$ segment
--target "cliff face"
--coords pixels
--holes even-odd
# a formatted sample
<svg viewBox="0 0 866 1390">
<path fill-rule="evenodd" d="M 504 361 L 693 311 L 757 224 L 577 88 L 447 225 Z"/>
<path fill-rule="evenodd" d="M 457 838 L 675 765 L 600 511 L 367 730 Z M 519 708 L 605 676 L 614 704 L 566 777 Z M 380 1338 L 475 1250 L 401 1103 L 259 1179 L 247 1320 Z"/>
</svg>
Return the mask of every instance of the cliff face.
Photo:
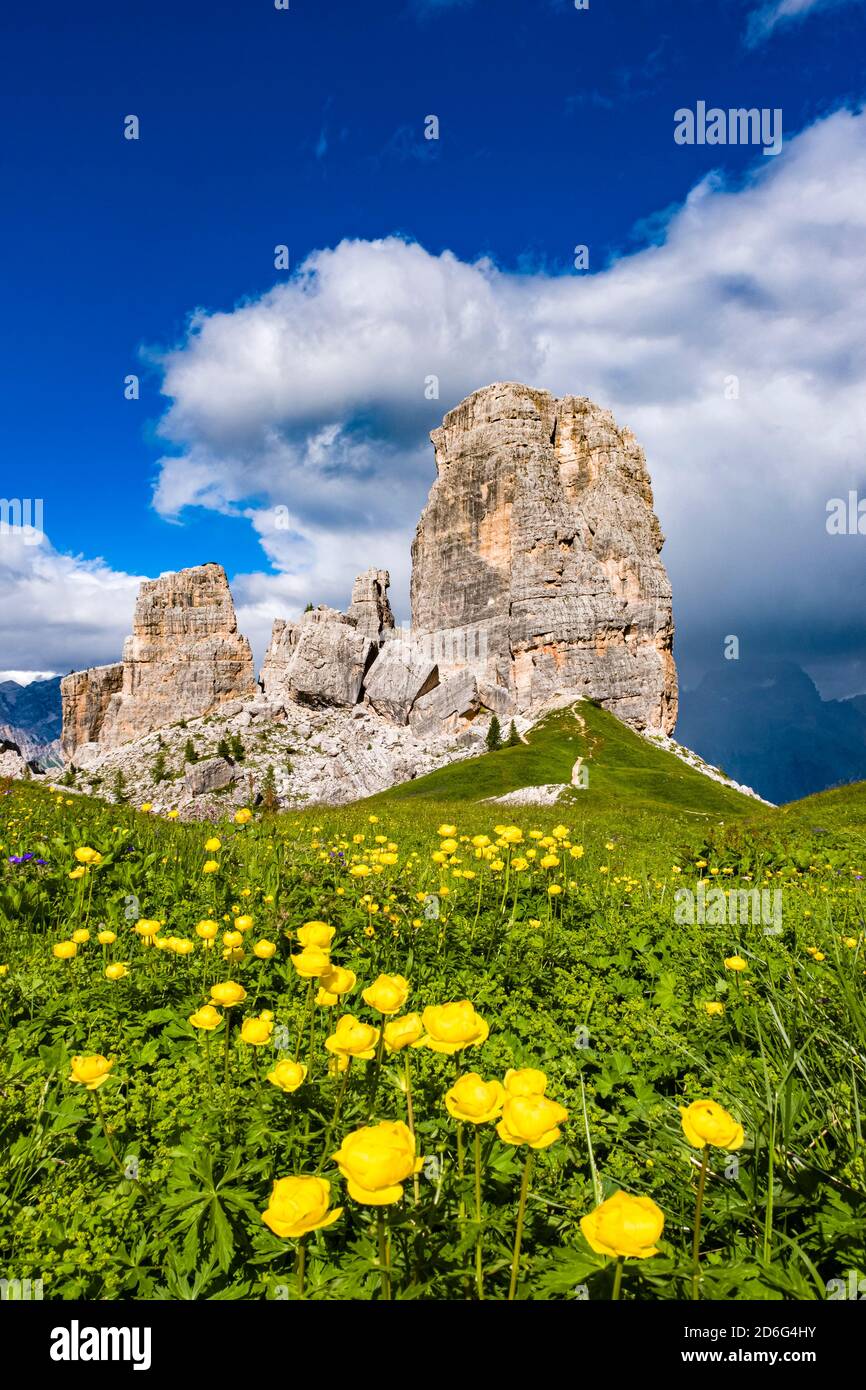
<svg viewBox="0 0 866 1390">
<path fill-rule="evenodd" d="M 177 721 L 212 713 L 223 703 L 257 693 L 250 644 L 238 632 L 234 608 L 225 570 L 215 563 L 168 574 L 142 584 L 135 607 L 132 635 L 125 640 L 122 663 L 75 673 L 63 679 L 63 750 L 68 758 L 82 742 L 95 742 L 110 749 Z"/>
<path fill-rule="evenodd" d="M 677 692 L 670 585 L 659 554 L 663 543 L 642 450 L 629 430 L 618 428 L 611 414 L 582 397 L 561 398 L 514 383 L 497 383 L 473 394 L 445 417 L 442 427 L 432 433 L 438 474 L 418 526 L 412 550 L 412 631 L 442 639 L 446 654 L 439 673 L 464 670 L 476 676 L 480 698 L 490 708 L 531 712 L 566 698 L 592 697 L 638 727 L 671 732 L 676 722 Z"/>
</svg>

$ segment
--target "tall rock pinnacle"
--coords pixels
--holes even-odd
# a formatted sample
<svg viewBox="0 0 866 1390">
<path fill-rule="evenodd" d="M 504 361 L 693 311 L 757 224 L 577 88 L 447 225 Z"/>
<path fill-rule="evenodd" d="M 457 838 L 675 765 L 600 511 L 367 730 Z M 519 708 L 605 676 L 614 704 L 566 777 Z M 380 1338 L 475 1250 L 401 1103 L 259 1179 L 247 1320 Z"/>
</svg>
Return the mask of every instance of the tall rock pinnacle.
<svg viewBox="0 0 866 1390">
<path fill-rule="evenodd" d="M 596 698 L 622 718 L 642 728 L 672 731 L 676 721 L 677 681 L 672 649 L 674 631 L 669 580 L 659 554 L 663 544 L 643 452 L 629 430 L 618 428 L 611 414 L 583 397 L 556 397 L 515 383 L 496 383 L 472 394 L 452 411 L 432 434 L 438 473 L 413 541 L 412 632 L 436 635 L 445 654 L 439 672 L 473 672 L 481 698 L 491 709 L 531 712 L 562 699 Z"/>
</svg>

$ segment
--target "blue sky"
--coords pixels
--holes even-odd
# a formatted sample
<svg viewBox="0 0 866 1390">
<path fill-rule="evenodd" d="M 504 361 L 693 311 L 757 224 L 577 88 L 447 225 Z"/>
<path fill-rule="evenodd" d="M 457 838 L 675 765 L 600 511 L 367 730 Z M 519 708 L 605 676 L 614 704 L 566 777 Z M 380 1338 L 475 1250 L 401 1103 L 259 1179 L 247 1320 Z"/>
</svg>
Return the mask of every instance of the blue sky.
<svg viewBox="0 0 866 1390">
<path fill-rule="evenodd" d="M 130 618 L 134 578 L 217 558 L 226 565 L 259 648 L 270 619 L 310 600 L 345 601 L 348 571 L 387 562 L 403 612 L 409 541 L 434 468 L 425 432 L 489 371 L 600 398 L 647 446 L 675 589 L 686 596 L 680 621 L 680 660 L 696 676 L 723 631 L 741 631 L 810 666 L 832 694 L 866 687 L 862 632 L 839 605 L 860 565 L 853 545 L 830 551 L 817 534 L 809 571 L 830 587 L 790 597 L 789 572 L 802 548 L 787 519 L 866 479 L 848 327 L 802 361 L 814 324 L 836 321 L 848 298 L 831 269 L 857 276 L 856 209 L 845 205 L 817 218 L 810 200 L 828 202 L 815 180 L 858 186 L 864 143 L 859 121 L 866 14 L 861 0 L 592 0 L 586 12 L 567 0 L 385 0 L 365 5 L 292 0 L 289 12 L 262 1 L 72 7 L 52 1 L 8 18 L 1 61 L 4 317 L 2 360 L 3 496 L 43 497 L 48 545 L 0 557 L 8 599 L 1 627 L 3 668 L 51 670 L 113 658 Z M 704 348 L 715 372 L 716 318 L 724 321 L 732 373 L 744 334 L 730 314 L 744 304 L 767 335 L 763 363 L 781 353 L 783 381 L 853 375 L 846 419 L 821 487 L 805 462 L 790 496 L 760 495 L 758 529 L 720 538 L 705 589 L 694 582 L 705 548 L 695 542 L 719 463 L 710 455 L 688 470 L 696 433 L 708 430 L 706 386 L 674 388 Z M 780 382 L 761 381 L 761 406 L 733 427 L 726 454 L 731 511 L 719 502 L 722 529 L 748 510 L 756 463 L 739 458 L 747 431 L 771 441 L 770 474 L 819 426 L 820 409 L 795 421 Z M 752 147 L 679 147 L 672 138 L 674 110 L 696 104 L 783 108 L 786 149 L 776 161 Z M 406 335 L 420 342 L 445 293 L 455 303 L 426 352 L 444 382 L 438 403 L 417 402 L 410 383 L 380 391 L 382 376 L 399 375 Z M 630 346 L 639 339 L 630 276 L 657 318 L 684 316 L 703 328 L 634 364 Z M 762 239 L 761 261 L 716 283 L 694 250 L 728 219 L 727 243 Z M 520 332 L 531 299 L 553 323 L 559 289 L 563 318 L 576 324 L 567 351 L 525 353 Z M 498 341 L 479 345 L 458 321 L 464 288 L 471 303 L 482 257 Z M 808 263 L 810 234 L 820 282 L 790 307 L 767 246 Z M 316 316 L 272 262 L 276 243 L 323 285 Z M 292 333 L 304 310 L 303 354 L 273 361 L 256 357 L 263 333 Z M 347 331 L 358 341 L 358 315 L 384 348 L 370 383 L 346 346 Z M 750 574 L 719 604 L 719 577 L 732 548 Z M 283 501 L 293 516 L 289 534 L 273 535 L 268 514 Z M 590 246 L 590 274 L 580 278 L 571 265 L 574 244 Z M 376 279 L 375 307 L 357 310 L 356 291 Z M 141 400 L 123 400 L 123 378 L 141 375 Z M 124 116 L 140 119 L 140 140 L 123 140 Z M 422 138 L 427 114 L 440 118 L 439 141 Z M 249 372 L 257 379 L 234 399 L 229 383 Z M 758 613 L 750 596 L 758 582 L 768 598 Z M 403 310 L 417 285 L 418 322 Z M 404 315 L 393 338 L 392 293 Z M 780 535 L 766 542 L 775 503 Z"/>
</svg>

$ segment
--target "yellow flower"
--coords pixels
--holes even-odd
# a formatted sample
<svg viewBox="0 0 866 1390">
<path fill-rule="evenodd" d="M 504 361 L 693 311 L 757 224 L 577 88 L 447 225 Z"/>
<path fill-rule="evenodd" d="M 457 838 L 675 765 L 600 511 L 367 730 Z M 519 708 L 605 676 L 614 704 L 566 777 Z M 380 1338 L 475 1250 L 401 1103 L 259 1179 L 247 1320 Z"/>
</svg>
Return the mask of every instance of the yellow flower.
<svg viewBox="0 0 866 1390">
<path fill-rule="evenodd" d="M 222 938 L 224 946 L 231 948 L 242 946 L 243 942 L 243 936 L 241 932 L 232 930 L 224 932 Z"/>
<path fill-rule="evenodd" d="M 721 1017 L 724 1013 L 724 1004 L 717 1001 L 711 1001 L 704 1004 L 704 1009 L 709 1017 Z"/>
<path fill-rule="evenodd" d="M 328 1076 L 334 1076 L 341 1074 L 347 1070 L 350 1064 L 350 1059 L 347 1055 L 337 1054 L 328 1059 Z"/>
<path fill-rule="evenodd" d="M 410 990 L 409 982 L 403 977 L 399 975 L 390 976 L 385 974 L 380 974 L 373 984 L 362 992 L 362 999 L 372 1008 L 385 1015 L 393 1015 L 399 1012 L 407 1000 Z"/>
<path fill-rule="evenodd" d="M 349 1196 L 360 1203 L 368 1205 L 387 1205 L 400 1200 L 403 1194 L 402 1184 L 423 1166 L 423 1160 L 416 1158 L 415 1138 L 404 1123 L 384 1121 L 376 1125 L 363 1127 L 345 1137 L 339 1150 L 333 1156 L 347 1182 Z"/>
<path fill-rule="evenodd" d="M 252 818 L 252 811 L 247 808 L 242 808 L 235 813 L 234 818 L 234 822 L 238 825 L 242 826 L 247 824 Z"/>
<path fill-rule="evenodd" d="M 90 940 L 90 933 L 87 929 L 81 928 L 73 932 L 71 939 L 74 942 L 79 945 L 84 944 Z"/>
<path fill-rule="evenodd" d="M 88 846 L 84 846 L 74 850 L 74 858 L 81 864 L 88 865 L 101 863 L 102 855 Z"/>
<path fill-rule="evenodd" d="M 4 977 L 8 974 L 9 968 L 9 964 L 2 964 L 0 967 L 0 978 Z"/>
<path fill-rule="evenodd" d="M 445 1095 L 445 1104 L 449 1114 L 456 1119 L 475 1124 L 487 1123 L 495 1119 L 502 1110 L 506 1095 L 503 1085 L 497 1079 L 486 1083 L 478 1073 L 470 1072 L 460 1077 Z"/>
<path fill-rule="evenodd" d="M 216 1029 L 222 1020 L 222 1014 L 211 1004 L 206 1004 L 190 1015 L 188 1021 L 194 1028 L 206 1031 L 212 1031 Z"/>
<path fill-rule="evenodd" d="M 560 863 L 560 857 L 554 854 L 547 854 L 540 859 L 539 863 L 541 867 L 546 868 L 557 867 Z"/>
<path fill-rule="evenodd" d="M 213 940 L 216 936 L 219 930 L 218 923 L 210 919 L 202 919 L 197 924 L 195 929 L 198 936 L 207 941 Z"/>
<path fill-rule="evenodd" d="M 114 963 L 108 965 L 105 969 L 104 973 L 106 978 L 111 981 L 116 981 L 121 979 L 128 975 L 128 969 L 126 965 L 122 963 Z"/>
<path fill-rule="evenodd" d="M 81 865 L 70 871 L 68 875 L 69 878 L 75 880 L 82 878 L 86 872 L 86 866 Z"/>
<path fill-rule="evenodd" d="M 69 940 L 56 943 L 52 948 L 53 957 L 64 960 L 73 958 L 77 953 L 77 944 L 73 941 Z"/>
<path fill-rule="evenodd" d="M 339 1002 L 340 995 L 329 991 L 320 986 L 316 993 L 315 1000 L 316 1005 L 322 1007 L 330 1007 Z"/>
<path fill-rule="evenodd" d="M 322 921 L 309 921 L 297 930 L 297 939 L 303 948 L 315 947 L 327 953 L 331 946 L 335 933 L 335 928 Z"/>
<path fill-rule="evenodd" d="M 210 994 L 212 1002 L 223 1007 L 228 1008 L 243 1002 L 246 997 L 246 990 L 234 981 L 219 982 L 211 987 Z"/>
<path fill-rule="evenodd" d="M 179 814 L 178 809 L 170 809 L 167 814 L 167 818 L 173 820 L 178 818 Z"/>
<path fill-rule="evenodd" d="M 339 1019 L 334 1033 L 325 1040 L 325 1048 L 332 1053 L 364 1059 L 373 1058 L 379 1039 L 379 1030 L 372 1026 L 358 1020 L 348 1013 Z"/>
<path fill-rule="evenodd" d="M 139 919 L 134 928 L 135 932 L 145 938 L 154 937 L 160 932 L 161 924 L 158 920 L 152 919 Z"/>
<path fill-rule="evenodd" d="M 307 1073 L 306 1065 L 290 1059 L 281 1059 L 275 1066 L 272 1071 L 267 1074 L 267 1080 L 286 1093 L 292 1093 L 302 1085 Z"/>
<path fill-rule="evenodd" d="M 291 956 L 291 961 L 299 976 L 304 979 L 315 979 L 328 972 L 331 967 L 329 955 L 318 947 L 308 947 L 298 954 Z"/>
<path fill-rule="evenodd" d="M 250 1017 L 245 1020 L 241 1029 L 241 1041 L 254 1046 L 264 1046 L 270 1043 L 273 1030 L 273 1023 L 271 1018 L 264 1015 L 257 1017 Z"/>
<path fill-rule="evenodd" d="M 497 1126 L 497 1133 L 504 1142 L 516 1145 L 527 1143 L 534 1149 L 547 1148 L 560 1138 L 561 1132 L 558 1126 L 568 1119 L 568 1112 L 564 1107 L 541 1094 L 526 1095 L 506 1093 L 502 1118 Z"/>
<path fill-rule="evenodd" d="M 636 1197 L 619 1190 L 579 1222 L 589 1244 L 596 1253 L 618 1258 L 647 1258 L 657 1254 L 656 1243 L 661 1237 L 664 1226 L 664 1214 L 650 1197 Z"/>
<path fill-rule="evenodd" d="M 489 1035 L 489 1026 L 476 1012 L 470 1001 L 465 1000 L 425 1008 L 422 1017 L 425 1033 L 419 1044 L 438 1052 L 452 1054 L 467 1046 L 482 1044 Z"/>
<path fill-rule="evenodd" d="M 211 837 L 204 842 L 204 849 L 209 853 L 215 853 L 221 849 L 221 842 L 219 838 L 215 837 Z"/>
<path fill-rule="evenodd" d="M 449 838 L 454 836 L 457 832 L 457 827 L 450 824 L 441 824 L 437 830 L 437 834 L 441 837 Z"/>
<path fill-rule="evenodd" d="M 278 1237 L 299 1239 L 310 1232 L 328 1227 L 340 1217 L 343 1209 L 337 1208 L 329 1211 L 330 1183 L 325 1179 L 318 1177 L 294 1176 L 275 1180 L 268 1207 L 262 1214 L 262 1220 Z"/>
<path fill-rule="evenodd" d="M 148 802 L 144 802 L 141 807 L 140 810 L 144 813 L 150 812 L 152 808 L 152 804 Z"/>
<path fill-rule="evenodd" d="M 258 958 L 264 960 L 272 958 L 277 949 L 276 944 L 266 939 L 262 939 L 254 944 L 253 949 L 253 954 Z"/>
<path fill-rule="evenodd" d="M 217 872 L 219 868 L 218 862 L 214 860 L 209 860 L 204 863 L 202 871 L 205 874 L 212 874 Z"/>
<path fill-rule="evenodd" d="M 419 1013 L 412 1013 L 391 1021 L 384 1026 L 384 1040 L 386 1050 L 390 1053 L 399 1051 L 407 1046 L 414 1045 L 423 1036 L 424 1026 Z"/>
<path fill-rule="evenodd" d="M 724 964 L 726 969 L 736 972 L 746 971 L 748 967 L 747 961 L 739 955 L 735 955 L 724 959 Z"/>
<path fill-rule="evenodd" d="M 547 1084 L 547 1078 L 544 1072 L 534 1068 L 522 1068 L 520 1069 L 509 1069 L 506 1073 L 504 1079 L 504 1087 L 509 1094 L 526 1096 L 537 1095 L 544 1095 Z"/>
<path fill-rule="evenodd" d="M 441 840 L 439 853 L 433 857 L 438 859 L 439 854 L 446 856 L 455 852 L 458 847 L 457 839 L 449 838 Z"/>
<path fill-rule="evenodd" d="M 253 917 L 248 915 L 241 915 L 234 918 L 234 926 L 235 930 L 241 933 L 245 933 L 253 928 L 254 922 Z"/>
<path fill-rule="evenodd" d="M 358 864 L 351 866 L 349 871 L 352 876 L 361 877 L 369 875 L 371 871 L 370 867 L 365 864 Z"/>
<path fill-rule="evenodd" d="M 552 896 L 556 896 L 562 893 L 562 886 L 559 884 L 551 884 L 548 888 L 548 894 Z"/>
<path fill-rule="evenodd" d="M 712 1100 L 694 1101 L 688 1108 L 679 1107 L 683 1131 L 688 1143 L 701 1149 L 708 1145 L 732 1151 L 738 1150 L 744 1142 L 744 1130 L 722 1106 Z"/>
<path fill-rule="evenodd" d="M 115 932 L 110 930 L 103 930 L 98 933 L 97 937 L 98 943 L 104 945 L 113 944 L 117 938 Z"/>
<path fill-rule="evenodd" d="M 72 1068 L 69 1080 L 78 1084 L 82 1084 L 89 1090 L 98 1089 L 108 1078 L 110 1072 L 114 1065 L 114 1061 L 108 1059 L 101 1055 L 97 1054 L 88 1056 L 73 1056 L 71 1063 Z"/>
<path fill-rule="evenodd" d="M 343 967 L 332 965 L 328 972 L 319 977 L 321 986 L 329 993 L 338 996 L 350 992 L 355 986 L 357 979 L 355 973 Z"/>
</svg>

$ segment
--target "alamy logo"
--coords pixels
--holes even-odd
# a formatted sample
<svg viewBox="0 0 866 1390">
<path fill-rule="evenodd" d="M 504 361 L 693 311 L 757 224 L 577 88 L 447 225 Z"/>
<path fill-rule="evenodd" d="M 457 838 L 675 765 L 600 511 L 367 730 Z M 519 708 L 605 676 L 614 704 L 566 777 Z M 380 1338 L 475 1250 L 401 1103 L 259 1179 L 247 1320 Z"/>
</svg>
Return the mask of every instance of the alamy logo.
<svg viewBox="0 0 866 1390">
<path fill-rule="evenodd" d="M 719 108 L 707 108 L 706 102 L 698 101 L 694 111 L 689 108 L 680 108 L 674 114 L 674 141 L 681 145 L 762 145 L 764 156 L 777 156 L 782 148 L 782 108 L 733 108 L 726 110 Z"/>
<path fill-rule="evenodd" d="M 826 1285 L 827 1298 L 834 1301 L 843 1300 L 866 1301 L 866 1279 L 854 1270 L 848 1270 L 847 1275 L 847 1281 L 843 1278 L 835 1278 L 828 1281 Z"/>
<path fill-rule="evenodd" d="M 147 1327 L 108 1327 L 80 1326 L 78 1320 L 73 1319 L 68 1327 L 54 1327 L 51 1334 L 50 1358 L 54 1361 L 62 1362 L 75 1361 L 117 1361 L 132 1362 L 134 1370 L 148 1370 L 151 1364 L 151 1329 Z"/>
<path fill-rule="evenodd" d="M 856 490 L 850 490 L 846 498 L 831 498 L 826 505 L 827 516 L 826 523 L 826 532 L 831 535 L 866 535 L 866 498 L 860 499 Z"/>
<path fill-rule="evenodd" d="M 13 1279 L 1 1278 L 0 1283 L 0 1301 L 39 1301 L 43 1299 L 43 1282 L 42 1278 L 34 1280 L 28 1279 Z"/>
<path fill-rule="evenodd" d="M 694 891 L 688 888 L 676 889 L 674 896 L 675 905 L 674 920 L 677 925 L 764 925 L 765 935 L 778 935 L 782 928 L 782 890 L 725 890 L 720 887 L 709 886 L 702 880 Z"/>
<path fill-rule="evenodd" d="M 27 545 L 39 545 L 44 538 L 43 521 L 43 499 L 0 498 L 0 536 L 11 534 L 20 534 Z"/>
</svg>

